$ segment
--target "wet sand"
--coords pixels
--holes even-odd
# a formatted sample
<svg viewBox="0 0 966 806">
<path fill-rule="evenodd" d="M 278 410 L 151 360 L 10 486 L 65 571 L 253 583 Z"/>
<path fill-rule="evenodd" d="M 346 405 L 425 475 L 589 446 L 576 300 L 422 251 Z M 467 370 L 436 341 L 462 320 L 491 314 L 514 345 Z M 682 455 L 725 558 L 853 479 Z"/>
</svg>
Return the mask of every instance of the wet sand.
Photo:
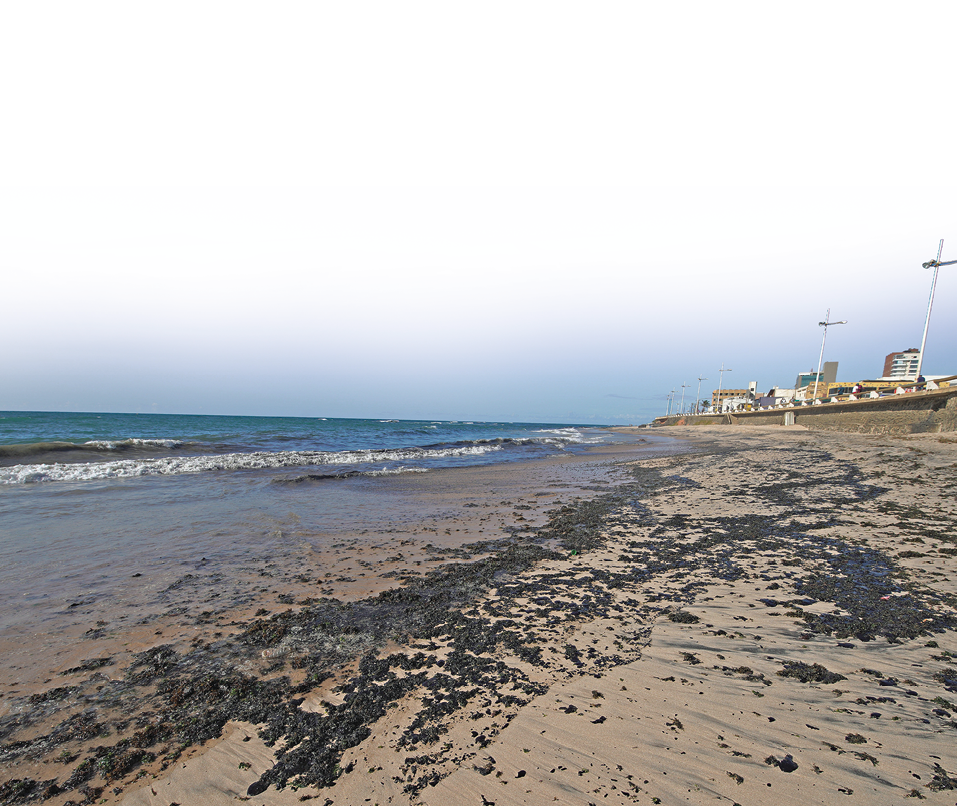
<svg viewBox="0 0 966 806">
<path fill-rule="evenodd" d="M 3 740 L 8 802 L 27 802 L 46 788 L 53 802 L 193 803 L 582 803 L 806 803 L 955 802 L 955 441 L 943 434 L 892 438 L 810 432 L 797 428 L 673 428 L 693 451 L 637 461 L 633 472 L 615 462 L 629 453 L 599 456 L 592 474 L 573 477 L 566 461 L 530 469 L 526 486 L 506 468 L 462 469 L 416 485 L 435 503 L 434 517 L 386 524 L 381 535 L 347 535 L 298 569 L 281 569 L 249 610 L 195 617 L 193 639 L 179 625 L 171 633 L 133 635 L 126 655 L 4 694 L 6 733 Z M 85 650 L 61 659 L 62 673 L 102 656 L 89 638 Z M 17 713 L 35 715 L 10 729 Z"/>
<path fill-rule="evenodd" d="M 527 535 L 545 523 L 546 513 L 576 498 L 591 496 L 614 480 L 613 460 L 641 452 L 636 445 L 614 445 L 589 453 L 500 466 L 466 467 L 418 474 L 297 484 L 300 495 L 308 498 L 339 484 L 349 488 L 357 511 L 335 513 L 326 532 L 304 527 L 293 502 L 289 517 L 252 525 L 253 531 L 272 530 L 265 552 L 238 559 L 228 570 L 198 553 L 192 561 L 162 565 L 133 562 L 115 572 L 117 577 L 127 577 L 129 589 L 116 598 L 87 594 L 63 599 L 36 618 L 26 614 L 0 630 L 0 719 L 9 712 L 8 694 L 35 694 L 47 679 L 92 657 L 134 653 L 163 642 L 184 648 L 197 639 L 200 627 L 249 620 L 255 612 L 279 613 L 290 609 L 293 601 L 326 596 L 349 602 L 398 586 L 401 581 L 452 561 L 462 545 Z M 230 546 L 235 536 L 226 534 L 225 541 Z M 297 485 L 282 485 L 288 493 Z"/>
<path fill-rule="evenodd" d="M 228 568 L 201 557 L 170 567 L 131 565 L 115 572 L 129 578 L 127 594 L 116 597 L 82 596 L 47 607 L 39 618 L 20 614 L 0 634 L 0 791 L 0 803 L 5 803 L 11 791 L 27 791 L 24 785 L 4 788 L 4 783 L 37 781 L 28 800 L 53 784 L 60 788 L 90 752 L 101 753 L 137 733 L 137 724 L 149 719 L 151 690 L 128 691 L 130 670 L 141 654 L 158 647 L 195 660 L 193 672 L 213 669 L 229 655 L 255 677 L 277 677 L 286 663 L 275 658 L 277 647 L 237 652 L 236 639 L 253 625 L 322 600 L 349 604 L 396 588 L 438 567 L 499 552 L 508 541 L 521 541 L 546 522 L 547 513 L 576 498 L 589 497 L 613 482 L 615 457 L 654 451 L 654 439 L 645 444 L 603 447 L 593 452 L 523 463 L 464 468 L 372 479 L 361 477 L 335 483 L 353 487 L 347 498 L 357 509 L 337 513 L 326 532 L 306 528 L 294 511 L 261 555 L 248 553 Z M 290 503 L 331 490 L 332 481 L 301 483 Z M 82 777 L 84 786 L 108 798 L 122 783 Z M 337 666 L 352 658 L 360 642 L 347 640 L 328 659 Z M 197 750 L 189 738 L 174 753 L 190 755 Z M 89 731 L 70 722 L 94 714 Z M 143 710 L 131 706 L 139 695 L 145 700 Z M 66 790 L 82 801 L 76 785 Z"/>
</svg>

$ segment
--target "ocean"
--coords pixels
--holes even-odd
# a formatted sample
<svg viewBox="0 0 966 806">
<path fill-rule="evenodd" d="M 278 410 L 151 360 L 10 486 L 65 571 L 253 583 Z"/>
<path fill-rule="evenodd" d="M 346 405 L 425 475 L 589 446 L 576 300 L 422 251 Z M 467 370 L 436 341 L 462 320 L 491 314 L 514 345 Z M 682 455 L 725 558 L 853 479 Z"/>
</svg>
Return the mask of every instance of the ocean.
<svg viewBox="0 0 966 806">
<path fill-rule="evenodd" d="M 420 567 L 429 538 L 441 546 L 498 536 L 579 495 L 590 495 L 614 472 L 611 464 L 595 460 L 596 452 L 639 439 L 590 425 L 143 414 L 0 412 L 0 645 L 8 673 L 21 675 L 34 662 L 56 666 L 85 651 L 83 639 L 131 636 L 139 624 L 160 635 L 169 628 L 183 636 L 198 614 L 239 612 L 263 600 L 354 591 L 359 597 L 394 583 L 385 570 L 390 556 Z M 523 514 L 509 512 L 526 498 Z"/>
<path fill-rule="evenodd" d="M 86 413 L 0 412 L 0 485 L 52 482 L 92 481 L 150 476 L 173 476 L 224 471 L 269 470 L 287 474 L 298 471 L 336 478 L 359 474 L 372 475 L 425 471 L 437 467 L 510 461 L 534 457 L 603 440 L 602 432 L 574 426 L 456 421 L 416 421 L 321 418 Z"/>
</svg>

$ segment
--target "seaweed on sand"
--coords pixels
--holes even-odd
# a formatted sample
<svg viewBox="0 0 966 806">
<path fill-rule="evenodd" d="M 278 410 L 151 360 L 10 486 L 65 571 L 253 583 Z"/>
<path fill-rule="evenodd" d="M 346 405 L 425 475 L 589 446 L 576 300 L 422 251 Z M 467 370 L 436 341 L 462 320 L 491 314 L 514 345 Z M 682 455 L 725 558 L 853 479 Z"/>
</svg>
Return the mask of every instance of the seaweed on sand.
<svg viewBox="0 0 966 806">
<path fill-rule="evenodd" d="M 781 671 L 777 672 L 778 676 L 791 677 L 803 682 L 815 682 L 825 684 L 831 684 L 847 678 L 843 675 L 832 672 L 822 665 L 815 663 L 809 665 L 802 662 L 785 663 Z"/>
<path fill-rule="evenodd" d="M 898 586 L 896 568 L 887 557 L 866 547 L 819 534 L 844 506 L 868 501 L 878 494 L 846 463 L 826 462 L 820 475 L 780 474 L 762 492 L 777 514 L 728 518 L 680 514 L 659 520 L 640 502 L 656 490 L 695 486 L 692 480 L 644 468 L 628 468 L 632 480 L 598 497 L 559 508 L 541 529 L 492 542 L 490 556 L 449 564 L 379 595 L 349 603 L 323 598 L 271 617 L 252 619 L 238 636 L 200 644 L 180 655 L 172 646 L 159 646 L 136 657 L 122 680 L 100 677 L 52 690 L 41 704 L 47 717 L 61 707 L 79 709 L 40 741 L 9 741 L 0 748 L 0 762 L 42 758 L 59 739 L 70 751 L 62 763 L 79 762 L 62 783 L 15 779 L 0 785 L 4 804 L 35 801 L 52 786 L 80 790 L 97 776 L 118 783 L 153 758 L 163 769 L 186 749 L 220 735 L 229 719 L 259 724 L 262 738 L 276 748 L 276 763 L 251 785 L 252 796 L 270 787 L 328 786 L 344 773 L 343 754 L 369 736 L 373 724 L 405 696 L 419 704 L 397 740 L 400 750 L 439 746 L 455 713 L 472 709 L 469 718 L 506 709 L 501 721 L 546 689 L 526 672 L 536 666 L 589 674 L 635 659 L 647 644 L 650 621 L 659 612 L 690 623 L 683 606 L 693 603 L 703 584 L 693 572 L 700 567 L 705 579 L 734 580 L 749 576 L 742 558 L 765 552 L 783 552 L 783 578 L 790 579 L 802 597 L 833 602 L 851 615 L 802 613 L 813 630 L 844 635 L 901 637 L 949 628 L 956 622 L 943 605 L 905 581 L 901 602 L 880 599 Z M 593 647 L 541 645 L 533 623 L 549 629 L 615 615 L 627 621 L 624 647 L 602 652 Z M 649 539 L 630 543 L 618 562 L 604 570 L 581 564 L 581 556 L 629 527 L 646 526 Z M 445 772 L 443 751 L 413 755 L 407 793 L 415 794 Z M 810 485 L 822 485 L 824 523 L 808 526 L 795 521 L 796 510 Z M 301 708 L 304 696 L 338 673 L 342 700 L 312 713 Z M 676 582 L 669 592 L 628 598 L 628 589 L 641 590 L 658 573 Z M 0 722 L 0 741 L 32 724 L 27 720 Z M 500 723 L 474 733 L 478 749 L 491 743 Z M 539 563 L 568 557 L 572 563 L 555 563 L 523 580 L 519 575 Z M 407 649 L 384 657 L 377 653 L 391 639 Z M 287 666 L 299 673 L 296 682 L 276 673 Z M 516 601 L 526 601 L 528 617 L 521 618 Z M 433 763 L 434 773 L 422 776 L 417 768 Z M 113 710 L 120 719 L 95 716 Z"/>
<path fill-rule="evenodd" d="M 271 617 L 253 619 L 238 636 L 196 646 L 182 655 L 168 644 L 137 654 L 121 680 L 93 679 L 77 686 L 54 688 L 35 698 L 50 708 L 69 699 L 86 710 L 70 717 L 40 742 L 8 742 L 0 748 L 0 760 L 39 758 L 57 740 L 107 739 L 131 720 L 95 720 L 93 712 L 112 704 L 133 713 L 134 734 L 88 748 L 61 786 L 60 792 L 82 788 L 97 775 L 112 783 L 157 757 L 163 770 L 186 749 L 219 736 L 229 720 L 260 724 L 262 737 L 277 748 L 278 763 L 253 785 L 253 792 L 287 784 L 325 786 L 343 773 L 338 761 L 346 749 L 357 745 L 392 702 L 424 689 L 423 707 L 401 739 L 400 746 L 434 743 L 445 730 L 445 718 L 484 690 L 494 703 L 521 705 L 544 690 L 515 667 L 484 654 L 504 650 L 527 662 L 539 663 L 540 652 L 517 633 L 508 620 L 491 622 L 465 616 L 459 608 L 539 561 L 563 555 L 540 544 L 553 542 L 579 552 L 595 544 L 605 517 L 621 497 L 605 496 L 560 508 L 536 538 L 502 540 L 496 553 L 472 562 L 455 562 L 371 598 L 349 603 L 327 598 Z M 302 696 L 362 654 L 358 672 L 343 688 L 344 702 L 319 714 L 301 710 Z M 378 660 L 373 652 L 388 641 L 446 640 L 453 648 L 441 669 L 435 656 L 399 653 Z M 286 658 L 297 658 L 294 666 L 305 670 L 302 682 L 294 685 L 287 676 L 262 676 L 240 671 L 244 664 L 266 657 L 283 666 Z M 3 805 L 33 801 L 56 783 L 14 778 L 2 785 Z M 0 738 L 29 725 L 30 718 L 0 724 Z"/>
</svg>

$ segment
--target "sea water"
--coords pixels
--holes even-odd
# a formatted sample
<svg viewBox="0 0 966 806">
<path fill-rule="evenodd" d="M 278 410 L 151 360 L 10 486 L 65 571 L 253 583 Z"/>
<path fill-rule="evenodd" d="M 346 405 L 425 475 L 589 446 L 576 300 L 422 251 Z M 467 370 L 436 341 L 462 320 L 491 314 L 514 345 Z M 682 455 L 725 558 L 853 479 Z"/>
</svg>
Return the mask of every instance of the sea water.
<svg viewBox="0 0 966 806">
<path fill-rule="evenodd" d="M 370 475 L 424 471 L 435 467 L 521 459 L 601 441 L 601 432 L 550 424 L 482 423 L 463 421 L 416 421 L 319 418 L 133 414 L 0 412 L 0 485 L 100 480 L 162 475 L 167 476 L 241 470 L 298 470 L 334 476 L 363 473 Z"/>
<path fill-rule="evenodd" d="M 123 610 L 133 615 L 179 604 L 173 591 L 187 577 L 206 580 L 208 597 L 229 597 L 231 581 L 284 557 L 295 562 L 348 533 L 361 534 L 417 522 L 425 513 L 427 496 L 408 495 L 406 481 L 456 469 L 577 454 L 626 437 L 591 426 L 548 424 L 140 414 L 0 412 L 0 639 L 55 633 L 69 622 L 97 621 L 105 612 Z"/>
</svg>

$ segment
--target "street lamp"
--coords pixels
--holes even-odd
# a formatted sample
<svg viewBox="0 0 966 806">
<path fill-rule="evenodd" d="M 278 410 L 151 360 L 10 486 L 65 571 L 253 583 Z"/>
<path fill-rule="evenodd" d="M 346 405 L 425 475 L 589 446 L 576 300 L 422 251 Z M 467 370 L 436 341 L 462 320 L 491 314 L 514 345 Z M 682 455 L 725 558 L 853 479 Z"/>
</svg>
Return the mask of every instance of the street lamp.
<svg viewBox="0 0 966 806">
<path fill-rule="evenodd" d="M 927 313 L 921 347 L 919 355 L 919 369 L 918 374 L 924 377 L 923 368 L 923 358 L 931 313 L 938 277 L 938 270 L 940 266 L 953 265 L 957 263 L 957 260 L 941 262 L 941 255 L 944 239 L 941 239 L 936 259 L 928 261 L 922 264 L 924 269 L 934 268 L 934 272 L 927 310 Z"/>
<path fill-rule="evenodd" d="M 696 401 L 695 410 L 695 414 L 699 413 L 700 395 L 700 385 L 702 380 L 706 380 L 707 378 L 702 377 L 698 376 L 698 383 Z"/>
<path fill-rule="evenodd" d="M 685 410 L 684 406 L 685 400 L 685 389 L 690 387 L 690 385 L 682 384 L 682 391 L 680 407 L 680 412 L 683 416 L 685 414 Z"/>
<path fill-rule="evenodd" d="M 813 400 L 817 398 L 818 388 L 818 379 L 822 372 L 822 363 L 827 333 L 827 328 L 832 325 L 842 324 L 846 324 L 847 320 L 832 322 L 829 321 L 830 309 L 827 309 L 826 320 L 818 323 L 823 329 L 823 337 L 818 366 L 815 379 L 815 388 L 813 396 Z"/>
<path fill-rule="evenodd" d="M 723 405 L 721 397 L 722 384 L 723 380 L 723 371 L 733 371 L 730 369 L 725 369 L 722 362 L 721 370 L 720 368 L 719 373 L 719 383 L 718 398 L 718 402 L 719 414 L 723 409 Z"/>
<path fill-rule="evenodd" d="M 676 390 L 672 389 L 669 396 L 669 400 L 668 407 L 667 416 L 670 416 L 670 414 L 673 402 L 673 398 Z"/>
</svg>

